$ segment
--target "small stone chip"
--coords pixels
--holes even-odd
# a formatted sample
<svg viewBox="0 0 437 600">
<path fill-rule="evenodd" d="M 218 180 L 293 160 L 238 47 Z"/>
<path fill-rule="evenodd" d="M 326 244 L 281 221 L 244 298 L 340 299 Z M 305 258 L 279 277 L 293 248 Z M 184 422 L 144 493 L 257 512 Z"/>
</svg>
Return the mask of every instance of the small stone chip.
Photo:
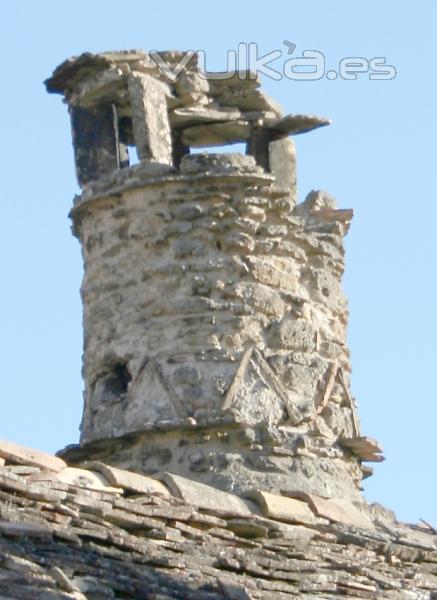
<svg viewBox="0 0 437 600">
<path fill-rule="evenodd" d="M 72 582 L 64 573 L 59 567 L 54 566 L 50 569 L 50 573 L 60 588 L 68 592 L 75 592 L 80 590 Z"/>
</svg>

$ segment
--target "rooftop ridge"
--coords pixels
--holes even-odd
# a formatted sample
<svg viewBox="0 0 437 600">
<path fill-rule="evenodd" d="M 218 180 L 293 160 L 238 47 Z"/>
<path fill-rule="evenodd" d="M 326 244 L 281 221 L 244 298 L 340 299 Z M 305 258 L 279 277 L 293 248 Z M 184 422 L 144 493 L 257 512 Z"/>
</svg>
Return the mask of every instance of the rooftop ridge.
<svg viewBox="0 0 437 600">
<path fill-rule="evenodd" d="M 173 599 L 187 593 L 193 599 L 254 599 L 305 597 L 334 598 L 345 595 L 369 598 L 433 598 L 437 588 L 437 531 L 426 525 L 414 526 L 397 522 L 393 514 L 376 505 L 360 511 L 355 505 L 308 495 L 292 498 L 253 489 L 244 499 L 174 474 L 148 477 L 96 462 L 85 463 L 81 468 L 61 466 L 60 458 L 0 440 L 0 525 L 0 574 L 9 598 L 41 597 L 80 600 L 101 597 L 143 598 L 145 591 Z"/>
</svg>

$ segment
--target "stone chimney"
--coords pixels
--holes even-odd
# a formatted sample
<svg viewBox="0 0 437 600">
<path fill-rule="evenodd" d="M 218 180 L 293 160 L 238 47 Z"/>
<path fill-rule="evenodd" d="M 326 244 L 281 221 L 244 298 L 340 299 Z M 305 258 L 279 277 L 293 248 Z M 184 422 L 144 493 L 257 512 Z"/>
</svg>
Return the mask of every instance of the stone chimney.
<svg viewBox="0 0 437 600">
<path fill-rule="evenodd" d="M 77 177 L 82 189 L 71 211 L 74 232 L 81 242 L 83 256 L 84 360 L 85 401 L 79 446 L 68 448 L 64 453 L 72 462 L 95 458 L 142 473 L 172 472 L 236 493 L 249 488 L 311 492 L 327 497 L 360 498 L 361 478 L 372 473 L 362 462 L 383 460 L 376 442 L 362 436 L 349 383 L 350 365 L 346 341 L 347 305 L 340 285 L 344 267 L 343 239 L 352 217 L 352 210 L 340 210 L 326 193 L 312 190 L 302 204 L 296 205 L 294 136 L 328 124 L 328 120 L 309 115 L 283 115 L 280 106 L 261 91 L 254 73 L 199 73 L 194 55 L 176 79 L 172 70 L 187 59 L 183 53 L 167 52 L 160 56 L 135 51 L 83 55 L 61 64 L 46 83 L 48 91 L 63 94 L 70 112 Z M 228 145 L 245 141 L 246 153 L 197 154 L 196 148 Z"/>
</svg>

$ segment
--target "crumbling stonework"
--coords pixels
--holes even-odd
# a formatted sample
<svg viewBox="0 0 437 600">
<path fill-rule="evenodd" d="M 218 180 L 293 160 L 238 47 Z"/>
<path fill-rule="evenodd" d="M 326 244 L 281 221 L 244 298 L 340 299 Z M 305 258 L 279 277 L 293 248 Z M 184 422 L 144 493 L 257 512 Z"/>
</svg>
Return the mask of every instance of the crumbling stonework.
<svg viewBox="0 0 437 600">
<path fill-rule="evenodd" d="M 328 120 L 306 115 L 282 115 L 281 109 L 260 90 L 258 80 L 240 74 L 224 79 L 198 73 L 194 58 L 175 82 L 145 52 L 82 55 L 61 65 L 47 83 L 48 91 L 64 93 L 70 109 L 78 179 L 83 188 L 71 211 L 75 232 L 82 245 L 85 272 L 83 281 L 85 402 L 80 448 L 68 450 L 70 459 L 93 458 L 144 473 L 171 471 L 225 490 L 239 491 L 258 485 L 267 491 L 293 490 L 358 501 L 364 461 L 381 461 L 379 445 L 361 435 L 354 401 L 349 390 L 350 363 L 346 341 L 347 305 L 340 285 L 344 267 L 343 239 L 352 218 L 352 210 L 339 210 L 329 195 L 313 190 L 302 204 L 296 205 L 295 151 L 289 136 L 328 124 Z M 221 145 L 246 141 L 248 154 L 190 154 L 190 149 L 206 145 Z M 162 56 L 172 65 L 181 59 L 182 54 L 168 53 Z M 141 162 L 129 165 L 133 145 Z"/>
</svg>

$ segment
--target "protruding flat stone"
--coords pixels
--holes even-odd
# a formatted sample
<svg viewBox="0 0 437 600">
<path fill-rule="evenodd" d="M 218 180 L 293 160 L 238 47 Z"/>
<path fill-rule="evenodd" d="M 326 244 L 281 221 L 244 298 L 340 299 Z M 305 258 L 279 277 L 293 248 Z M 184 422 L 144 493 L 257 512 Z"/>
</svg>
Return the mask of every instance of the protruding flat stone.
<svg viewBox="0 0 437 600">
<path fill-rule="evenodd" d="M 331 120 L 326 118 L 321 117 L 314 115 L 290 114 L 282 118 L 268 124 L 268 128 L 280 134 L 291 135 L 295 135 L 308 132 L 320 127 L 326 126 L 331 124 Z"/>
<path fill-rule="evenodd" d="M 362 510 L 355 505 L 349 500 L 341 498 L 329 499 L 313 494 L 305 492 L 284 490 L 282 493 L 286 496 L 306 502 L 313 512 L 320 517 L 329 519 L 330 521 L 339 522 L 364 528 L 373 529 L 374 527 L 373 523 L 369 516 Z"/>
<path fill-rule="evenodd" d="M 313 512 L 305 501 L 293 498 L 278 495 L 263 491 L 251 490 L 247 496 L 252 499 L 258 504 L 264 516 L 273 519 L 293 523 L 307 523 L 312 524 L 317 522 Z"/>
<path fill-rule="evenodd" d="M 15 464 L 34 466 L 53 471 L 58 472 L 66 468 L 66 464 L 62 459 L 39 450 L 30 449 L 12 442 L 4 440 L 0 440 L 0 457 Z"/>
<path fill-rule="evenodd" d="M 328 222 L 332 221 L 341 222 L 347 222 L 351 221 L 354 215 L 353 209 L 339 209 L 323 208 L 320 209 L 312 212 L 311 217 L 316 220 L 322 220 Z"/>
<path fill-rule="evenodd" d="M 345 438 L 346 437 L 339 438 L 338 443 L 343 447 L 348 449 L 362 460 L 370 462 L 381 462 L 385 460 L 385 458 L 382 454 L 383 450 L 382 446 L 375 440 L 366 436 L 357 437 Z"/>
<path fill-rule="evenodd" d="M 163 496 L 171 496 L 165 485 L 158 480 L 126 470 L 117 468 L 100 462 L 87 462 L 82 465 L 103 475 L 110 485 L 140 494 L 159 494 Z"/>
<path fill-rule="evenodd" d="M 237 496 L 177 475 L 170 473 L 163 473 L 160 477 L 165 483 L 174 495 L 181 498 L 186 502 L 200 508 L 222 515 L 241 516 L 245 517 L 253 515 L 244 501 Z"/>
</svg>

